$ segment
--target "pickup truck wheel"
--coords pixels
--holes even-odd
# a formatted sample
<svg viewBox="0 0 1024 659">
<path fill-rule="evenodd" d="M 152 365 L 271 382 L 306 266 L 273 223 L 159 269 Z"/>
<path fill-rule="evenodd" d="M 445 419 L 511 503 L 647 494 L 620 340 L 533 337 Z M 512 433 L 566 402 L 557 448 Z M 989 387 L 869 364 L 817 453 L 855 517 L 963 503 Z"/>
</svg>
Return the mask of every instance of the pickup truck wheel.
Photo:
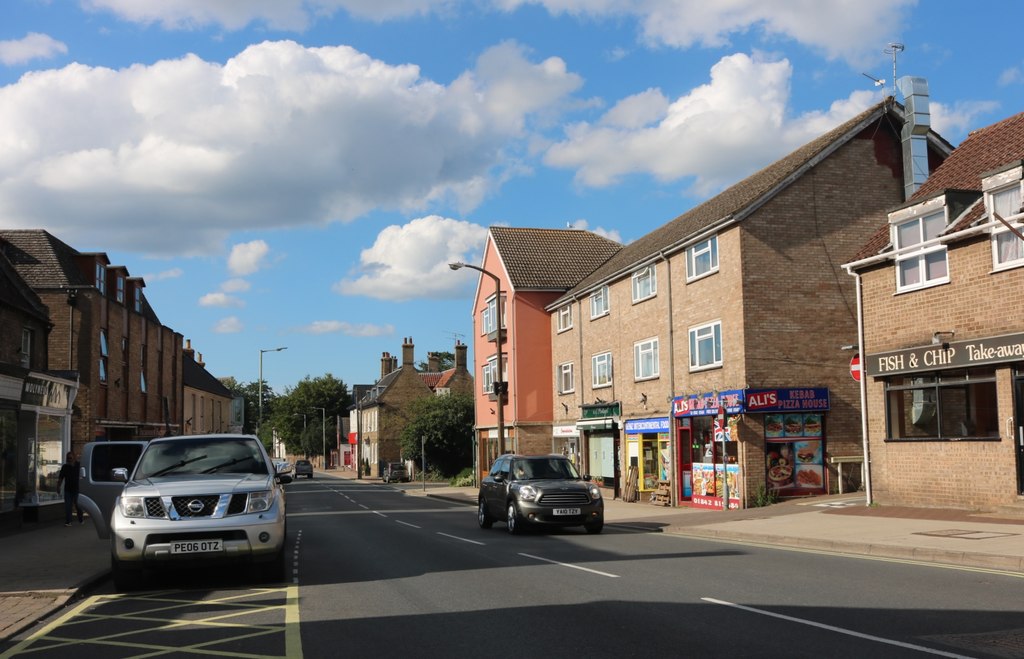
<svg viewBox="0 0 1024 659">
<path fill-rule="evenodd" d="M 487 529 L 491 528 L 494 521 L 494 518 L 488 513 L 486 503 L 482 497 L 478 502 L 478 523 L 481 529 Z"/>
<path fill-rule="evenodd" d="M 111 571 L 115 589 L 120 592 L 133 590 L 139 587 L 142 581 L 143 573 L 142 569 L 126 567 L 123 562 L 112 556 L 111 559 Z"/>
</svg>

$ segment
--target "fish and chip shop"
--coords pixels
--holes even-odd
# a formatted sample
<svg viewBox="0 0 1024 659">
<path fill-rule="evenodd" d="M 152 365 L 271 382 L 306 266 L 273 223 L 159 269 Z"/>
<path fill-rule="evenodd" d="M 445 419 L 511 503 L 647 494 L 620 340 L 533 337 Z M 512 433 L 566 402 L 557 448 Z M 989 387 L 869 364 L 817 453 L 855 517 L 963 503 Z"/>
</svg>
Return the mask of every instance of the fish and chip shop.
<svg viewBox="0 0 1024 659">
<path fill-rule="evenodd" d="M 825 463 L 826 451 L 826 420 L 830 405 L 829 389 L 824 387 L 766 388 L 724 391 L 676 397 L 672 402 L 676 426 L 680 481 L 677 495 L 680 501 L 695 507 L 723 509 L 727 489 L 729 508 L 739 508 L 749 501 L 751 491 L 761 487 L 779 497 L 786 498 L 823 494 L 828 491 L 828 474 Z"/>
</svg>

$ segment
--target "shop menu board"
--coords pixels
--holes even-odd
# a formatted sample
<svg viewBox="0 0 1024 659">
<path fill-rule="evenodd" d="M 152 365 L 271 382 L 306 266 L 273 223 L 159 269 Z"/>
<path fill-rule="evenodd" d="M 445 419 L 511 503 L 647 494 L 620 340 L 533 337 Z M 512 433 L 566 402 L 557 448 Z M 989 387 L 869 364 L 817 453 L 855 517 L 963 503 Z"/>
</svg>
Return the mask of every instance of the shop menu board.
<svg viewBox="0 0 1024 659">
<path fill-rule="evenodd" d="M 691 503 L 694 507 L 718 509 L 723 509 L 722 497 L 724 493 L 723 472 L 723 464 L 695 463 L 692 467 L 692 479 L 693 485 Z M 729 500 L 729 509 L 736 509 L 740 507 L 741 497 L 739 471 L 739 466 L 734 464 L 727 464 L 725 472 L 728 476 Z"/>
<path fill-rule="evenodd" d="M 766 449 L 766 480 L 768 489 L 773 490 L 782 496 L 795 496 L 824 493 L 825 483 L 822 415 L 818 413 L 790 413 L 786 414 L 766 414 L 764 418 Z"/>
</svg>

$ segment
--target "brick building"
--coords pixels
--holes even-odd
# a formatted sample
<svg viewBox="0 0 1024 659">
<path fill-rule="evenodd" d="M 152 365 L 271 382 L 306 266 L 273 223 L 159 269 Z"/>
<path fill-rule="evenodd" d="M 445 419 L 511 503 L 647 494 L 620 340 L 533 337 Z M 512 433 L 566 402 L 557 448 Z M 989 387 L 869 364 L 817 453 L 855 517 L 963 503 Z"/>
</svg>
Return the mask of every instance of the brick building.
<svg viewBox="0 0 1024 659">
<path fill-rule="evenodd" d="M 23 280 L 5 256 L 0 253 L 0 527 L 38 518 L 40 507 L 62 501 L 57 486 L 57 476 L 70 442 L 71 405 L 74 401 L 78 385 L 74 374 L 48 371 L 48 338 L 51 326 L 45 305 Z"/>
<path fill-rule="evenodd" d="M 907 203 L 890 208 L 884 223 L 847 268 L 856 276 L 861 290 L 865 391 L 871 494 L 879 503 L 971 509 L 1024 508 L 1024 246 L 1021 209 L 1024 163 L 1024 113 L 973 132 L 927 180 L 921 181 Z"/>
<path fill-rule="evenodd" d="M 183 410 L 181 415 L 182 423 L 182 434 L 230 433 L 229 424 L 233 395 L 231 391 L 206 370 L 202 355 L 193 349 L 190 340 L 186 340 L 182 355 Z"/>
<path fill-rule="evenodd" d="M 401 365 L 396 356 L 386 352 L 381 356 L 381 376 L 373 386 L 359 385 L 353 389 L 356 401 L 351 410 L 350 427 L 356 435 L 349 440 L 357 442 L 358 459 L 368 466 L 369 470 L 361 470 L 362 476 L 379 478 L 383 464 L 401 460 L 401 435 L 409 421 L 409 405 L 414 401 L 433 395 L 444 395 L 449 392 L 473 393 L 473 379 L 466 366 L 466 346 L 458 342 L 455 348 L 455 365 L 450 369 L 438 370 L 436 356 L 428 354 L 428 370 L 422 373 L 415 368 L 413 339 L 409 337 L 403 340 Z"/>
<path fill-rule="evenodd" d="M 475 398 L 475 421 L 478 448 L 477 461 L 479 468 L 484 474 L 500 451 L 497 428 L 497 399 L 493 383 L 503 381 L 508 384 L 503 407 L 503 429 L 505 450 L 535 454 L 559 450 L 552 438 L 552 399 L 551 320 L 544 308 L 621 248 L 620 244 L 587 231 L 500 227 L 490 227 L 481 268 L 500 280 L 501 302 L 503 375 L 498 376 L 498 303 L 494 282 L 490 277 L 480 275 L 473 305 L 474 372 L 479 375 Z"/>
<path fill-rule="evenodd" d="M 72 409 L 71 440 L 76 452 L 87 441 L 101 438 L 113 440 L 155 436 L 181 432 L 182 392 L 182 336 L 162 324 L 144 296 L 144 279 L 130 276 L 125 266 L 111 265 L 105 253 L 81 253 L 43 230 L 0 230 L 0 249 L 46 307 L 53 327 L 48 336 L 49 368 L 77 372 L 80 387 Z"/>
<path fill-rule="evenodd" d="M 856 285 L 841 269 L 883 221 L 888 210 L 905 199 L 904 189 L 903 108 L 887 99 L 625 247 L 549 304 L 554 411 L 553 441 L 565 436 L 564 451 L 578 451 L 581 470 L 627 501 L 657 490 L 673 503 L 721 508 L 726 483 L 730 507 L 749 506 L 759 492 L 789 497 L 834 491 L 838 485 L 830 457 L 856 456 L 862 452 L 858 390 L 840 346 L 857 342 Z M 937 165 L 953 148 L 931 131 L 925 131 L 925 161 Z"/>
</svg>

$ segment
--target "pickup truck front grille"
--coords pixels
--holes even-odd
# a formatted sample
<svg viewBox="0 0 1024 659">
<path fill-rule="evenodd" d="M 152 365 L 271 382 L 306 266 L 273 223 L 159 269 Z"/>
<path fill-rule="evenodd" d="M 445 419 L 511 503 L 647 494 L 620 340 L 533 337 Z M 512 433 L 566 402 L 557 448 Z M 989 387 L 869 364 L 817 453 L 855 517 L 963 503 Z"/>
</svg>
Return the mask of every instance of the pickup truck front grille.
<svg viewBox="0 0 1024 659">
<path fill-rule="evenodd" d="M 179 496 L 171 498 L 172 505 L 179 518 L 186 518 L 209 517 L 213 515 L 220 500 L 220 496 L 216 495 L 199 495 L 197 496 Z"/>
<path fill-rule="evenodd" d="M 165 518 L 166 514 L 162 501 L 159 497 L 147 497 L 145 500 L 146 517 Z"/>
</svg>

